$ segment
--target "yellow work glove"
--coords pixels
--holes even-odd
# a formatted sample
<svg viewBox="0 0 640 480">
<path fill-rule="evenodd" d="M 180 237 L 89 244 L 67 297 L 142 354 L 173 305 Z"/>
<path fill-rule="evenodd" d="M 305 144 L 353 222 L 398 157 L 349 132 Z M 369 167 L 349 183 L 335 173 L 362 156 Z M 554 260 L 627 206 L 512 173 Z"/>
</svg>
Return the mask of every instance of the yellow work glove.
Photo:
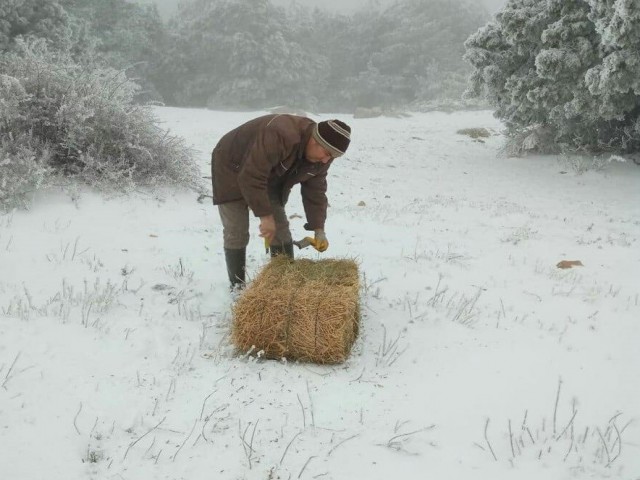
<svg viewBox="0 0 640 480">
<path fill-rule="evenodd" d="M 329 245 L 326 235 L 323 229 L 315 229 L 315 237 L 312 245 L 317 251 L 322 252 L 326 251 L 328 249 Z"/>
</svg>

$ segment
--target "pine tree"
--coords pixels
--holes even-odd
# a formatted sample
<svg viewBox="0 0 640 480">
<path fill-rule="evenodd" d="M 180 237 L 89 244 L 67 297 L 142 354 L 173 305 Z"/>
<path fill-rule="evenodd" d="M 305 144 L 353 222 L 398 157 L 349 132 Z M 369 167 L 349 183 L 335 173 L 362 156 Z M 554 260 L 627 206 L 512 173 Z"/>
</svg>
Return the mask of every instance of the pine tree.
<svg viewBox="0 0 640 480">
<path fill-rule="evenodd" d="M 526 97 L 537 110 L 543 114 L 544 118 L 536 118 L 536 122 L 555 128 L 557 143 L 580 145 L 587 144 L 597 135 L 601 125 L 601 119 L 593 113 L 593 100 L 585 84 L 585 73 L 599 62 L 598 48 L 599 40 L 592 22 L 588 20 L 589 8 L 584 0 L 547 0 L 546 5 L 549 22 L 542 31 L 540 47 L 535 59 L 536 74 L 539 81 L 538 88 L 526 92 Z"/>
<path fill-rule="evenodd" d="M 636 149 L 640 131 L 638 127 L 638 71 L 639 33 L 638 0 L 546 0 L 511 0 L 493 21 L 481 28 L 467 40 L 465 59 L 474 66 L 468 94 L 472 96 L 484 95 L 496 109 L 495 114 L 505 122 L 511 135 L 529 142 L 532 131 L 538 139 L 529 145 L 544 149 L 545 145 L 540 139 L 546 132 L 550 145 L 563 149 L 586 149 L 593 150 L 612 149 L 626 151 Z"/>
<path fill-rule="evenodd" d="M 586 83 L 590 92 L 595 98 L 597 115 L 610 123 L 609 130 L 613 130 L 610 134 L 623 150 L 632 151 L 640 151 L 640 0 L 588 0 L 591 7 L 590 18 L 601 38 L 601 48 L 602 62 L 591 69 L 586 76 Z"/>
</svg>

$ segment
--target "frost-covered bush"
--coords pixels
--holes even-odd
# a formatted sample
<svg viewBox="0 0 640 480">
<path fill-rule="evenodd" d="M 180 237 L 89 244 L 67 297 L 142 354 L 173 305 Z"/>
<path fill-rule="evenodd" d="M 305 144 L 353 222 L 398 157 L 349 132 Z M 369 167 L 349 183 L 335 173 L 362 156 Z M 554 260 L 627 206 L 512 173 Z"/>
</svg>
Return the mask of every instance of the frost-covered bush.
<svg viewBox="0 0 640 480">
<path fill-rule="evenodd" d="M 493 21 L 483 27 L 466 41 L 466 58 L 473 66 L 468 96 L 485 96 L 496 109 L 496 115 L 505 122 L 513 139 L 530 139 L 529 132 L 543 130 L 553 132 L 549 144 L 539 146 L 536 150 L 553 146 L 564 151 L 579 150 L 635 152 L 640 148 L 640 0 L 510 0 Z M 528 150 L 524 145 L 515 149 Z"/>
<path fill-rule="evenodd" d="M 46 184 L 49 172 L 47 165 L 50 158 L 50 153 L 46 148 L 27 134 L 15 138 L 11 135 L 0 138 L 0 211 L 26 207 L 33 193 Z"/>
<path fill-rule="evenodd" d="M 29 96 L 23 86 L 17 78 L 4 74 L 0 74 L 0 115 L 7 128 L 9 123 L 21 117 L 21 105 L 27 101 Z"/>
<path fill-rule="evenodd" d="M 22 165 L 21 170 L 32 160 L 41 166 L 50 168 L 53 174 L 76 177 L 94 186 L 106 188 L 126 188 L 136 185 L 172 184 L 190 187 L 197 187 L 199 173 L 190 151 L 181 140 L 168 134 L 156 126 L 155 118 L 148 107 L 133 104 L 132 100 L 137 88 L 121 71 L 78 64 L 65 53 L 49 51 L 43 40 L 17 41 L 16 51 L 0 58 L 2 101 L 0 113 L 0 133 L 6 165 Z M 26 154 L 23 145 L 28 145 L 32 155 Z"/>
<path fill-rule="evenodd" d="M 28 101 L 29 96 L 18 79 L 4 74 L 0 74 L 0 129 L 3 133 L 0 137 L 0 210 L 7 210 L 12 208 L 25 206 L 28 202 L 29 194 L 36 190 L 45 182 L 47 171 L 46 165 L 49 160 L 49 154 L 46 148 L 28 133 L 12 132 L 11 127 L 15 122 L 27 120 L 21 112 L 22 106 Z"/>
</svg>

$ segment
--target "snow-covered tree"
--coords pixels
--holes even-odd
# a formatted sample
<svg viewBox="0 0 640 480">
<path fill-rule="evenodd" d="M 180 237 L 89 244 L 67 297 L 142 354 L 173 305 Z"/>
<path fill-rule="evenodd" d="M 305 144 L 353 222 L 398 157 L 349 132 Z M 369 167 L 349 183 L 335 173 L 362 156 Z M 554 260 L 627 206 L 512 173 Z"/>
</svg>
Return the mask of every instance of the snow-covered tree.
<svg viewBox="0 0 640 480">
<path fill-rule="evenodd" d="M 640 0 L 588 0 L 592 10 L 590 16 L 601 39 L 601 51 L 602 61 L 587 72 L 586 83 L 590 93 L 594 96 L 598 115 L 612 125 L 612 136 L 623 150 L 640 151 Z"/>
<path fill-rule="evenodd" d="M 638 31 L 638 15 L 633 16 L 632 0 L 611 1 L 601 0 L 510 0 L 495 19 L 480 29 L 467 40 L 465 57 L 474 67 L 468 92 L 472 96 L 485 96 L 496 109 L 496 115 L 504 121 L 512 135 L 541 150 L 552 147 L 567 149 L 601 149 L 630 150 L 640 136 L 629 123 L 637 123 L 638 94 L 631 73 L 634 69 L 632 61 L 624 74 L 619 67 L 638 54 L 639 43 L 631 32 Z M 624 43 L 613 34 L 605 33 L 612 23 L 624 30 Z M 615 15 L 624 14 L 624 22 L 615 20 Z M 606 40 L 608 34 L 612 40 Z"/>
<path fill-rule="evenodd" d="M 199 174 L 191 153 L 182 140 L 168 135 L 158 127 L 149 108 L 133 103 L 134 93 L 140 87 L 127 78 L 122 71 L 78 63 L 68 52 L 49 49 L 44 39 L 16 39 L 15 48 L 0 57 L 0 174 L 0 210 L 26 203 L 27 194 L 38 188 L 50 174 L 72 176 L 99 187 L 124 188 L 138 184 L 174 183 L 192 187 L 198 187 Z"/>
</svg>

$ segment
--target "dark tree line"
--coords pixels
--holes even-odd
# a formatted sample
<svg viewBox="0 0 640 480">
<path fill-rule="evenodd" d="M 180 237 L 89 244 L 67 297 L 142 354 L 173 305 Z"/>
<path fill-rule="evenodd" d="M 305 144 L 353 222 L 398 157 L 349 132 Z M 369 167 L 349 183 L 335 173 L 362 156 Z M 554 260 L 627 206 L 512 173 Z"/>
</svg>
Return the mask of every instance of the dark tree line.
<svg viewBox="0 0 640 480">
<path fill-rule="evenodd" d="M 355 107 L 419 107 L 437 104 L 459 104 L 470 69 L 462 60 L 464 40 L 487 20 L 485 12 L 471 3 L 442 0 L 401 0 L 387 8 L 368 8 L 349 16 L 318 10 L 277 7 L 268 0 L 186 0 L 170 21 L 164 24 L 155 7 L 119 0 L 9 0 L 0 6 L 0 52 L 10 52 L 18 38 L 33 36 L 46 39 L 50 49 L 69 52 L 78 63 L 122 69 L 143 88 L 136 94 L 139 101 L 153 100 L 179 106 L 206 106 L 214 108 L 255 108 L 284 104 L 308 109 L 351 110 Z"/>
</svg>

